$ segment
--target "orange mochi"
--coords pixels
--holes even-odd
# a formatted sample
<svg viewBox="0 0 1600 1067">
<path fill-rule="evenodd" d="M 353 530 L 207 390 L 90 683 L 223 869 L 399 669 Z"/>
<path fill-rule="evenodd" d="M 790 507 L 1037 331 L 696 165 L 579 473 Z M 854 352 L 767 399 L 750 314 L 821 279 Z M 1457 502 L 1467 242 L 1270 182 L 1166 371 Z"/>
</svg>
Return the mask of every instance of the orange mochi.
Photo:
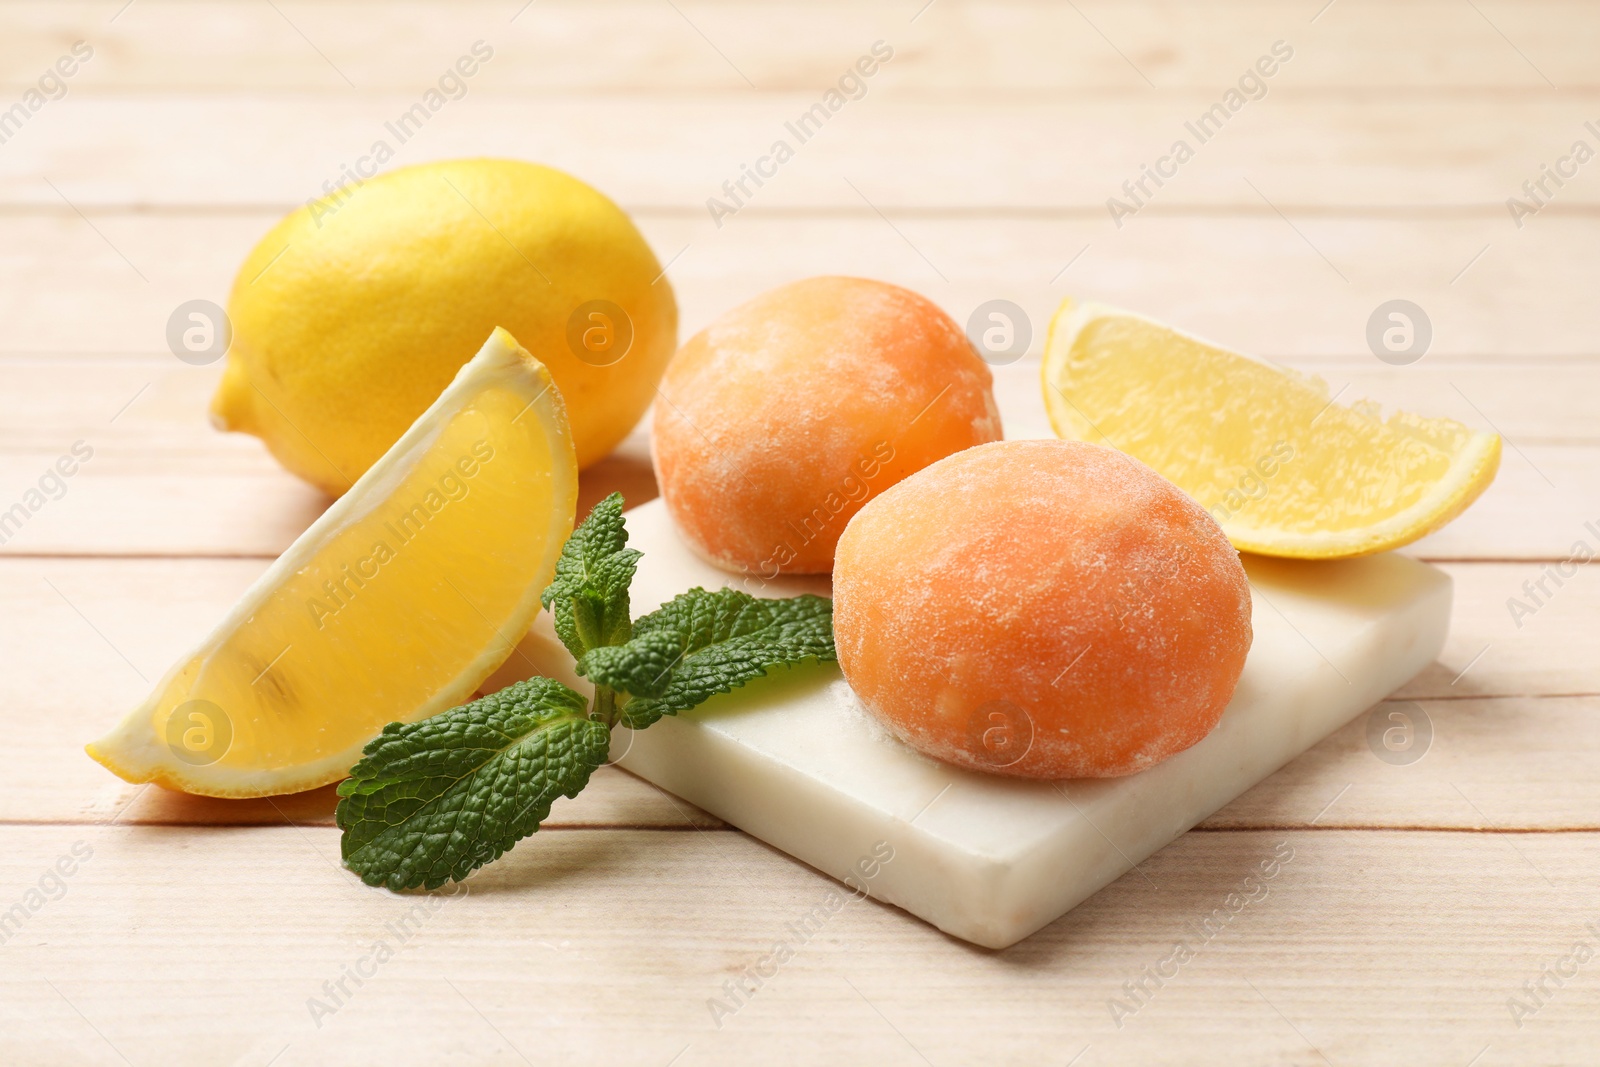
<svg viewBox="0 0 1600 1067">
<path fill-rule="evenodd" d="M 1234 692 L 1252 640 L 1250 587 L 1237 553 L 1207 511 L 1148 467 L 1118 451 L 1073 440 L 994 442 L 939 461 L 876 497 L 853 518 L 839 543 L 834 575 L 835 629 L 840 667 L 861 701 L 891 732 L 926 755 L 960 766 L 1028 778 L 1110 777 L 1139 772 L 1193 745 L 1213 729 Z"/>
<path fill-rule="evenodd" d="M 954 321 L 929 300 L 892 284 L 847 277 L 815 277 L 776 288 L 728 312 L 682 346 L 668 367 L 653 411 L 652 456 L 663 499 L 687 543 L 706 560 L 725 569 L 769 579 L 783 573 L 825 573 L 832 569 L 837 538 L 867 500 L 938 459 L 1002 436 L 989 370 Z"/>
</svg>

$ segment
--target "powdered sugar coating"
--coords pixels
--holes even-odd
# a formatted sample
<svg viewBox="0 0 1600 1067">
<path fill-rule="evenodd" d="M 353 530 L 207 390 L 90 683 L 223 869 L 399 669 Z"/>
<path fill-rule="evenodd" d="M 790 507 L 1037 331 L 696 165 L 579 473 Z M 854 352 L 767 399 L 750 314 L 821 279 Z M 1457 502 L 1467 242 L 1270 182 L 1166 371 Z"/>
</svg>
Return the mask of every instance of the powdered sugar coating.
<svg viewBox="0 0 1600 1067">
<path fill-rule="evenodd" d="M 1135 773 L 1197 742 L 1212 730 L 1232 695 L 1251 643 L 1250 591 L 1238 554 L 1203 508 L 1143 464 L 1115 450 L 1073 441 L 1018 441 L 981 445 L 936 463 L 876 497 L 853 518 L 839 543 L 834 579 L 836 636 L 841 668 L 866 707 L 900 738 L 931 757 L 978 769 L 1037 778 L 1102 777 Z"/>
<path fill-rule="evenodd" d="M 1002 436 L 990 372 L 955 323 L 928 299 L 883 282 L 841 277 L 817 277 L 782 286 L 730 311 L 684 345 L 667 369 L 652 422 L 652 456 L 664 500 L 685 539 L 701 557 L 725 569 L 773 578 L 780 573 L 827 573 L 832 567 L 835 544 L 848 521 L 873 496 L 937 459 Z"/>
</svg>

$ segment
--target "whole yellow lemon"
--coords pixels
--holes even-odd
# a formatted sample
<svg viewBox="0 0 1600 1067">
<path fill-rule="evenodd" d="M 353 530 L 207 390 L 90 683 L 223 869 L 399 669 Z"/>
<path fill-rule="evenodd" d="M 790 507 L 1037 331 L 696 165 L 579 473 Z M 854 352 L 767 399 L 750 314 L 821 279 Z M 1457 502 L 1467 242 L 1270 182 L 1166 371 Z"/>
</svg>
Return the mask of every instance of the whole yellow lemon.
<svg viewBox="0 0 1600 1067">
<path fill-rule="evenodd" d="M 596 190 L 561 171 L 520 161 L 469 159 L 405 167 L 307 204 L 281 220 L 248 255 L 234 283 L 228 309 L 233 332 L 224 375 L 210 408 L 216 426 L 257 435 L 286 469 L 339 496 L 389 448 L 441 392 L 497 327 L 503 327 L 548 367 L 566 403 L 580 467 L 609 453 L 641 418 L 676 347 L 677 311 L 674 296 L 655 256 L 625 212 Z"/>
</svg>

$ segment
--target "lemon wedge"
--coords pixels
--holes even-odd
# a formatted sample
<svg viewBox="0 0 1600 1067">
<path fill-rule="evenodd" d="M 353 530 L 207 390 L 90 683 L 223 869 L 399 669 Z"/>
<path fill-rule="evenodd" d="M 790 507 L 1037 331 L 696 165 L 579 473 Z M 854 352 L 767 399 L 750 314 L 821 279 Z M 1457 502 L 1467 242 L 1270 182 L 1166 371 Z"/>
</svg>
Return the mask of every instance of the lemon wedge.
<svg viewBox="0 0 1600 1067">
<path fill-rule="evenodd" d="M 1405 545 L 1445 525 L 1477 498 L 1495 478 L 1501 451 L 1500 437 L 1449 421 L 1398 412 L 1385 419 L 1370 401 L 1347 406 L 1334 403 L 1324 382 L 1239 354 L 1135 314 L 1068 299 L 1052 318 L 1042 364 L 1044 402 L 1057 435 L 1116 447 L 1152 467 L 1208 509 L 1238 550 L 1283 557 L 1334 558 L 1368 554 Z"/>
<path fill-rule="evenodd" d="M 505 660 L 531 623 L 574 521 L 578 483 L 575 449 L 563 402 L 548 370 L 499 329 L 403 436 L 270 566 L 198 648 L 174 664 L 150 697 L 107 736 L 87 746 L 90 755 L 122 778 L 210 796 L 248 797 L 304 791 L 345 777 L 366 744 L 390 721 L 416 721 L 462 703 Z"/>
</svg>

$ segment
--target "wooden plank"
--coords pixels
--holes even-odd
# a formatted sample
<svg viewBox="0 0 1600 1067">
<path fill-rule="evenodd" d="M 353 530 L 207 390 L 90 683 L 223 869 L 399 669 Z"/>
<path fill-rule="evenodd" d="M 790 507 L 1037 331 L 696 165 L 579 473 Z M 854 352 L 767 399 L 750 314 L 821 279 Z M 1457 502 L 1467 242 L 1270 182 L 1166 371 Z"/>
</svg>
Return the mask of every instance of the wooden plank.
<svg viewBox="0 0 1600 1067">
<path fill-rule="evenodd" d="M 1406 553 L 1430 560 L 1516 559 L 1561 561 L 1600 549 L 1600 538 L 1589 529 L 1591 522 L 1600 528 L 1600 498 L 1590 486 L 1590 446 L 1568 447 L 1515 446 L 1514 442 L 1503 451 L 1501 470 L 1494 483 L 1463 515 L 1439 531 L 1403 549 Z"/>
<path fill-rule="evenodd" d="M 257 442 L 244 449 L 224 448 L 217 456 L 102 448 L 65 483 L 49 474 L 58 454 L 0 455 L 0 483 L 11 493 L 4 506 L 39 501 L 43 505 L 0 548 L 0 556 L 42 554 L 276 557 L 327 507 L 327 497 L 279 467 Z M 645 441 L 637 436 L 580 475 L 579 514 L 613 491 L 621 491 L 631 503 L 642 503 L 658 495 Z M 43 480 L 57 497 L 34 496 Z"/>
<path fill-rule="evenodd" d="M 0 546 L 0 555 L 37 554 L 278 555 L 326 506 L 323 496 L 280 469 L 253 437 L 216 434 L 204 414 L 219 369 L 184 366 L 172 358 L 127 358 L 108 360 L 17 360 L 0 362 L 0 498 L 6 508 L 39 485 L 53 464 L 79 441 L 94 453 L 63 486 L 50 482 L 51 498 Z M 1371 369 L 1352 362 L 1300 364 L 1323 374 L 1346 401 L 1363 396 L 1512 433 L 1499 477 L 1484 498 L 1456 522 L 1408 550 L 1425 558 L 1566 559 L 1589 521 L 1600 523 L 1600 446 L 1591 412 L 1600 386 L 1600 362 L 1531 365 L 1428 362 L 1409 367 L 1386 367 L 1371 359 Z M 643 427 L 610 458 L 584 474 L 582 507 L 616 488 L 637 505 L 657 495 Z M 995 368 L 996 392 L 1008 435 L 1017 438 L 1052 436 L 1039 396 L 1038 365 L 1024 362 Z"/>
<path fill-rule="evenodd" d="M 41 109 L 5 146 L 0 203 L 68 212 L 61 197 L 80 207 L 295 206 L 333 186 L 344 167 L 387 168 L 441 158 L 487 155 L 537 160 L 580 175 L 630 209 L 669 208 L 710 221 L 706 203 L 749 164 L 772 172 L 762 187 L 745 186 L 751 210 L 863 209 L 862 196 L 884 210 L 1026 210 L 1077 215 L 1115 232 L 1106 204 L 1113 195 L 1151 214 L 1246 205 L 1265 218 L 1348 211 L 1477 216 L 1507 242 L 1519 235 L 1505 202 L 1582 139 L 1597 144 L 1583 124 L 1595 116 L 1600 95 L 1592 91 L 1549 96 L 1506 93 L 1478 99 L 1267 95 L 1198 135 L 1185 128 L 1218 103 L 1228 85 L 1210 89 L 1066 100 L 1025 98 L 1000 105 L 959 93 L 935 99 L 867 95 L 833 112 L 821 131 L 801 137 L 788 129 L 822 97 L 816 90 L 725 97 L 633 96 L 515 98 L 471 93 L 440 108 L 420 130 L 398 134 L 390 128 L 426 89 L 360 95 L 334 89 L 267 96 L 207 96 L 156 92 L 129 97 L 70 95 Z M 1527 227 L 1576 211 L 1592 217 L 1600 189 L 1578 179 L 1539 198 L 1555 202 Z M 1158 163 L 1170 173 L 1159 188 L 1149 178 L 1137 200 L 1122 187 Z M 1181 138 L 1194 155 L 1181 165 L 1161 161 Z M 760 161 L 785 140 L 794 156 L 781 164 Z M 838 57 L 842 67 L 859 54 L 853 48 Z"/>
<path fill-rule="evenodd" d="M 1386 700 L 1207 819 L 1201 830 L 1338 829 L 1442 829 L 1493 831 L 1600 830 L 1600 816 L 1589 801 L 1600 792 L 1600 697 Z M 332 787 L 297 795 L 250 801 L 223 801 L 134 786 L 108 785 L 76 813 L 29 821 L 115 820 L 120 825 L 269 825 L 332 826 L 336 799 Z M 723 826 L 716 818 L 617 768 L 604 768 L 577 799 L 556 804 L 546 828 L 678 828 Z"/>
<path fill-rule="evenodd" d="M 1600 699 L 1593 697 L 1516 698 L 1386 701 L 1360 717 L 1203 822 L 1202 829 L 1267 829 L 1272 827 L 1375 828 L 1423 827 L 1497 831 L 1569 829 L 1600 830 L 1600 816 L 1591 802 L 1600 789 Z"/>
<path fill-rule="evenodd" d="M 1528 563 L 1507 564 L 1442 564 L 1456 584 L 1451 633 L 1441 657 L 1398 693 L 1399 698 L 1414 699 L 1536 694 L 1592 694 L 1600 691 L 1600 674 L 1592 664 L 1593 635 L 1600 620 L 1593 615 L 1600 602 L 1600 568 L 1581 566 L 1559 586 L 1548 576 L 1550 564 Z M 1544 595 L 1526 593 L 1525 584 L 1544 581 Z M 1512 599 L 1535 609 L 1530 615 L 1511 607 Z M 1599 546 L 1591 534 L 1590 548 Z"/>
<path fill-rule="evenodd" d="M 31 69 L 53 60 L 62 42 L 85 37 L 100 51 L 73 83 L 73 92 L 332 90 L 413 89 L 435 79 L 459 51 L 481 36 L 496 50 L 480 91 L 541 93 L 675 91 L 768 91 L 827 87 L 860 49 L 882 37 L 898 49 L 883 91 L 903 94 L 1146 91 L 1184 87 L 1221 90 L 1277 38 L 1295 43 L 1294 82 L 1277 91 L 1548 90 L 1540 71 L 1566 90 L 1595 84 L 1583 43 L 1600 31 L 1600 19 L 1587 4 L 1567 2 L 1486 5 L 1494 23 L 1445 0 L 1401 4 L 1346 0 L 1313 22 L 1266 0 L 1207 4 L 1087 0 L 1072 7 L 1031 3 L 978 3 L 944 0 L 920 13 L 918 5 L 678 3 L 679 11 L 647 0 L 602 4 L 544 1 L 519 13 L 519 4 L 281 3 L 282 14 L 244 0 L 200 5 L 165 0 L 139 0 L 138 10 L 109 22 L 105 3 L 8 2 L 5 87 L 21 89 Z M 1528 58 L 1494 35 L 1498 25 Z"/>
<path fill-rule="evenodd" d="M 338 799 L 334 785 L 297 794 L 246 800 L 228 800 L 190 795 L 153 786 L 140 786 L 106 780 L 69 814 L 66 805 L 42 804 L 26 816 L 0 817 L 0 822 L 27 824 L 115 823 L 122 826 L 335 826 L 334 814 Z M 547 829 L 661 829 L 726 828 L 719 819 L 617 767 L 605 766 L 597 770 L 579 797 L 560 800 L 543 826 Z"/>
<path fill-rule="evenodd" d="M 210 424 L 206 410 L 221 375 L 222 363 L 192 368 L 167 355 L 129 354 L 109 357 L 23 356 L 0 360 L 0 454 L 50 452 L 82 438 L 94 445 L 186 455 L 224 457 L 234 470 L 256 452 L 248 435 L 218 434 Z M 1600 355 L 1580 361 L 1526 362 L 1510 356 L 1489 362 L 1439 356 L 1408 366 L 1387 366 L 1369 355 L 1319 360 L 1280 360 L 1287 367 L 1322 379 L 1342 404 L 1370 398 L 1388 410 L 1402 409 L 1502 431 L 1519 445 L 1600 445 L 1600 426 L 1594 418 L 1594 401 L 1600 394 Z M 990 368 L 1008 437 L 1024 438 L 1052 436 L 1043 405 L 1038 361 L 1028 359 Z"/>
<path fill-rule="evenodd" d="M 335 867 L 336 834 L 321 828 L 0 827 L 0 881 L 7 904 L 21 900 L 76 842 L 91 853 L 6 944 L 0 1055 L 8 1062 L 314 1064 L 509 1061 L 715 1064 L 848 1062 L 1038 1064 L 1041 1047 L 1084 1063 L 1466 1063 L 1491 1045 L 1496 1062 L 1560 1063 L 1591 1042 L 1600 986 L 1568 979 L 1519 1030 L 1506 1002 L 1579 940 L 1594 945 L 1592 901 L 1579 890 L 1600 875 L 1600 835 L 1589 833 L 1222 832 L 1189 834 L 1056 923 L 1004 953 L 976 951 L 885 905 L 842 902 L 837 884 L 739 834 L 574 831 L 536 835 L 453 897 L 397 896 L 359 886 Z M 1136 1000 L 1123 987 L 1169 957 L 1180 941 L 1191 953 Z M 741 976 L 780 942 L 792 953 L 757 986 Z M 724 983 L 743 980 L 753 994 L 715 1020 L 709 1000 L 733 1003 Z M 626 1005 L 597 1024 L 595 989 Z M 310 997 L 338 1010 L 314 1020 Z M 808 914 L 818 916 L 808 937 L 793 932 Z M 172 1025 L 173 1004 L 185 1005 L 184 1026 Z M 335 1002 L 322 984 L 344 980 Z M 393 954 L 374 966 L 379 941 Z"/>
<path fill-rule="evenodd" d="M 1432 347 L 1413 371 L 1448 357 L 1555 362 L 1599 354 L 1586 308 L 1600 244 L 1600 219 L 1542 218 L 1518 233 L 1505 220 L 1298 218 L 1292 226 L 1276 216 L 1139 217 L 1118 231 L 1103 219 L 909 215 L 892 210 L 887 220 L 863 209 L 861 214 L 802 217 L 740 215 L 718 230 L 704 219 L 650 214 L 638 219 L 680 301 L 682 337 L 765 289 L 808 275 L 835 273 L 881 278 L 925 293 L 963 322 L 983 301 L 1003 297 L 1020 305 L 1031 320 L 1037 353 L 1053 310 L 1067 294 L 1133 309 L 1238 349 L 1281 360 L 1346 360 L 1373 370 L 1382 367 L 1366 344 L 1366 324 L 1380 304 L 1401 296 L 1423 307 L 1433 327 Z M 202 297 L 224 304 L 240 261 L 274 222 L 275 211 L 173 216 L 117 212 L 82 218 L 72 213 L 0 217 L 0 356 L 166 354 L 166 322 L 180 303 Z M 1546 396 L 1541 411 L 1572 402 Z M 1476 394 L 1478 407 L 1495 401 Z"/>
<path fill-rule="evenodd" d="M 108 817 L 129 802 L 132 792 L 81 753 L 81 744 L 103 732 L 142 698 L 167 667 L 205 634 L 266 565 L 266 560 L 198 559 L 30 559 L 0 561 L 0 598 L 9 608 L 0 618 L 0 706 L 19 709 L 10 743 L 14 758 L 0 797 L 0 822 Z M 1549 797 L 1506 799 L 1520 767 L 1528 782 L 1543 781 L 1550 798 L 1589 787 L 1589 772 L 1562 771 L 1552 745 L 1569 761 L 1600 746 L 1600 724 L 1591 702 L 1482 703 L 1497 695 L 1600 693 L 1600 672 L 1589 649 L 1600 620 L 1600 577 L 1584 568 L 1518 629 L 1504 606 L 1525 579 L 1538 577 L 1537 565 L 1447 564 L 1456 585 L 1456 605 L 1449 642 L 1440 660 L 1400 692 L 1398 699 L 1421 701 L 1438 723 L 1439 756 L 1420 773 L 1443 767 L 1461 783 L 1488 782 L 1497 816 L 1538 825 L 1559 817 Z M 1362 760 L 1348 758 L 1354 735 L 1339 735 L 1317 763 L 1245 807 L 1245 818 L 1271 825 L 1305 825 Z M 330 798 L 307 797 L 278 813 L 266 805 L 234 805 L 151 796 L 123 818 L 159 822 L 327 820 Z M 650 788 L 634 789 L 621 782 L 560 816 L 576 824 L 673 825 L 684 817 Z M 1466 815 L 1431 787 L 1418 794 L 1418 809 L 1371 814 L 1385 825 L 1461 825 Z M 1364 780 L 1380 800 L 1398 775 L 1418 770 L 1384 765 L 1368 752 Z M 1566 818 L 1593 820 L 1593 813 L 1582 807 Z M 1458 710 L 1454 698 L 1475 698 L 1479 703 Z"/>
<path fill-rule="evenodd" d="M 318 516 L 327 501 L 319 493 L 278 467 L 258 444 L 199 440 L 193 452 L 155 452 L 134 447 L 102 445 L 70 480 L 49 482 L 50 497 L 0 548 L 0 556 L 71 555 L 276 556 Z M 1500 477 L 1483 498 L 1451 525 L 1406 550 L 1424 559 L 1566 560 L 1585 538 L 1596 547 L 1584 524 L 1600 520 L 1592 502 L 1600 497 L 1600 447 L 1530 447 L 1507 453 Z M 636 433 L 617 453 L 583 474 L 580 508 L 585 508 L 615 489 L 633 503 L 643 503 L 657 495 L 644 436 Z M 28 499 L 71 444 L 64 435 L 58 452 L 0 453 L 0 488 L 7 506 Z"/>
</svg>

